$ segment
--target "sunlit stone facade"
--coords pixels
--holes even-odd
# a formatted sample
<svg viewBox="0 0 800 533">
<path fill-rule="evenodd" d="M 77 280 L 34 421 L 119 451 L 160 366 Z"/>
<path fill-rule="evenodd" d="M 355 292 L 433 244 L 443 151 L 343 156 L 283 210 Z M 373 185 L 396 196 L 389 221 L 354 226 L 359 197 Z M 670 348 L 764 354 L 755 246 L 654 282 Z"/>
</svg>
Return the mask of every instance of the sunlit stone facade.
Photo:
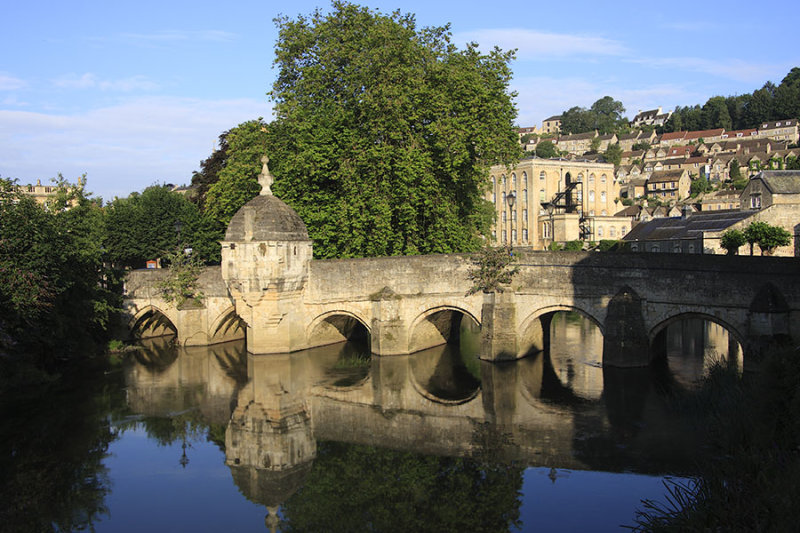
<svg viewBox="0 0 800 533">
<path fill-rule="evenodd" d="M 615 177 L 613 164 L 577 160 L 533 158 L 521 161 L 512 170 L 502 166 L 493 166 L 490 173 L 490 187 L 486 198 L 494 204 L 496 219 L 492 232 L 492 239 L 495 244 L 511 244 L 515 246 L 530 246 L 536 249 L 545 249 L 552 241 L 563 242 L 579 239 L 581 235 L 581 224 L 591 232 L 587 240 L 593 240 L 621 238 L 630 228 L 630 220 L 613 216 L 619 209 L 620 186 Z M 552 202 L 560 192 L 564 191 L 570 182 L 581 183 L 571 192 L 570 199 L 575 208 L 573 213 L 563 213 L 564 209 L 555 208 L 548 210 L 542 204 Z M 513 191 L 515 199 L 511 207 L 508 201 L 508 197 Z"/>
</svg>

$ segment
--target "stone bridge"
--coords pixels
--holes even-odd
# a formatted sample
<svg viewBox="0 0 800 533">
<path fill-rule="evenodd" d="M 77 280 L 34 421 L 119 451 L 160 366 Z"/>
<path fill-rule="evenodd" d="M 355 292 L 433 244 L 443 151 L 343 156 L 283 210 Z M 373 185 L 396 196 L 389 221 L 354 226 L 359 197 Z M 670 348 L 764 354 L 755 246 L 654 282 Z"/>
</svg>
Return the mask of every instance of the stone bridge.
<svg viewBox="0 0 800 533">
<path fill-rule="evenodd" d="M 373 352 L 379 355 L 408 354 L 447 342 L 457 332 L 460 321 L 467 319 L 482 327 L 482 356 L 488 360 L 515 359 L 547 347 L 550 320 L 556 311 L 575 311 L 591 319 L 604 335 L 604 364 L 619 366 L 645 366 L 660 345 L 657 337 L 672 322 L 688 317 L 701 317 L 724 326 L 744 349 L 745 357 L 759 352 L 776 340 L 800 341 L 800 270 L 795 259 L 698 255 L 534 252 L 518 254 L 519 272 L 505 292 L 464 296 L 471 285 L 466 274 L 471 265 L 469 256 L 451 255 L 308 261 L 302 290 L 292 291 L 290 301 L 281 301 L 279 290 L 268 287 L 256 305 L 243 304 L 229 291 L 219 266 L 206 269 L 201 279 L 205 305 L 177 310 L 162 299 L 156 285 L 166 271 L 146 270 L 132 272 L 128 278 L 125 304 L 130 326 L 157 335 L 172 329 L 184 345 L 206 345 L 246 336 L 250 353 L 286 353 L 343 341 L 360 333 L 369 335 Z"/>
<path fill-rule="evenodd" d="M 129 327 L 154 336 L 172 330 L 182 345 L 206 345 L 246 336 L 249 353 L 288 353 L 339 342 L 358 336 L 369 336 L 373 353 L 383 356 L 409 354 L 454 340 L 463 319 L 481 327 L 481 358 L 493 361 L 516 359 L 548 347 L 551 316 L 558 311 L 577 311 L 592 320 L 604 334 L 603 363 L 614 366 L 647 366 L 660 333 L 672 322 L 687 317 L 702 317 L 724 326 L 743 347 L 745 356 L 759 354 L 777 341 L 800 342 L 800 264 L 794 258 L 733 257 L 705 255 L 541 252 L 518 253 L 519 272 L 505 291 L 465 296 L 471 285 L 467 275 L 472 263 L 464 254 L 332 260 L 315 260 L 305 224 L 290 207 L 270 193 L 271 178 L 266 163 L 259 178 L 263 191 L 234 214 L 221 245 L 221 267 L 207 269 L 200 278 L 204 304 L 176 309 L 161 298 L 157 283 L 165 273 L 157 270 L 131 272 L 126 284 L 125 309 Z"/>
</svg>

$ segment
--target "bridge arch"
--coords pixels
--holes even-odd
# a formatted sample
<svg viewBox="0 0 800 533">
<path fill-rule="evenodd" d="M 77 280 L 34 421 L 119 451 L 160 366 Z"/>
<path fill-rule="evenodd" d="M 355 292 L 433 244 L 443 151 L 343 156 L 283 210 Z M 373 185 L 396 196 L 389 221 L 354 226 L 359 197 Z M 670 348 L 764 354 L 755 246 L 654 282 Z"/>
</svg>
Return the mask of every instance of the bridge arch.
<svg viewBox="0 0 800 533">
<path fill-rule="evenodd" d="M 668 340 L 666 336 L 667 328 L 672 325 L 688 319 L 697 319 L 712 323 L 724 328 L 731 339 L 738 343 L 739 348 L 738 357 L 742 357 L 745 349 L 747 339 L 735 325 L 726 320 L 709 313 L 693 311 L 684 311 L 671 316 L 667 319 L 663 320 L 651 329 L 648 335 L 651 354 L 653 360 L 658 359 L 666 360 L 668 348 Z M 728 359 L 731 354 L 731 346 L 729 345 L 724 355 L 724 359 Z M 714 358 L 706 360 L 703 364 L 706 366 L 717 359 Z M 743 363 L 743 361 L 738 361 L 738 363 Z"/>
<path fill-rule="evenodd" d="M 408 353 L 412 354 L 425 349 L 444 344 L 458 342 L 463 317 L 468 317 L 474 325 L 480 326 L 480 320 L 476 318 L 474 314 L 460 306 L 447 304 L 428 309 L 417 316 L 411 323 L 408 333 Z"/>
<path fill-rule="evenodd" d="M 210 328 L 209 344 L 214 344 L 241 339 L 246 336 L 246 327 L 243 321 L 236 312 L 235 306 L 231 305 L 220 313 Z"/>
<path fill-rule="evenodd" d="M 174 321 L 174 317 L 170 317 L 168 313 L 156 306 L 152 305 L 147 305 L 134 314 L 128 321 L 129 329 L 136 338 L 150 338 L 159 337 L 167 335 L 177 335 L 178 331 Z"/>
<path fill-rule="evenodd" d="M 309 346 L 313 347 L 329 345 L 350 340 L 367 339 L 371 336 L 371 330 L 367 321 L 356 313 L 339 309 L 326 312 L 314 318 L 307 328 L 306 335 Z"/>
<path fill-rule="evenodd" d="M 648 337 L 651 347 L 656 342 L 659 336 L 664 333 L 667 327 L 677 322 L 687 319 L 700 319 L 715 323 L 725 328 L 743 348 L 745 344 L 746 337 L 738 330 L 737 326 L 715 315 L 709 313 L 694 311 L 684 311 L 673 315 L 663 320 L 650 329 L 648 333 Z"/>
<path fill-rule="evenodd" d="M 605 335 L 605 329 L 602 320 L 589 311 L 579 306 L 564 304 L 558 304 L 540 308 L 529 315 L 520 323 L 519 346 L 519 352 L 524 355 L 542 351 L 548 347 L 550 339 L 550 325 L 556 312 L 575 312 L 588 319 L 600 330 L 601 334 Z"/>
</svg>

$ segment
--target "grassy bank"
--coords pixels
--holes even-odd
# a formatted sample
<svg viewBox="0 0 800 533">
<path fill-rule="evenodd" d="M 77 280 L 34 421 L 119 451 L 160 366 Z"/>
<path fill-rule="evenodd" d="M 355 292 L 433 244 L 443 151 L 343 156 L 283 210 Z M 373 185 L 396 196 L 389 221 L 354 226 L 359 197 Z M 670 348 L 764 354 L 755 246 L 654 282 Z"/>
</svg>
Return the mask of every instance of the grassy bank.
<svg viewBox="0 0 800 533">
<path fill-rule="evenodd" d="M 645 500 L 634 531 L 727 531 L 795 531 L 800 513 L 800 482 L 800 396 L 800 350 L 785 349 L 766 356 L 758 371 L 740 378 L 735 368 L 716 366 L 697 392 L 688 397 L 677 399 L 678 408 L 686 409 L 704 429 L 710 452 L 699 466 L 699 475 L 690 482 L 667 484 L 668 496 L 666 505 Z"/>
</svg>

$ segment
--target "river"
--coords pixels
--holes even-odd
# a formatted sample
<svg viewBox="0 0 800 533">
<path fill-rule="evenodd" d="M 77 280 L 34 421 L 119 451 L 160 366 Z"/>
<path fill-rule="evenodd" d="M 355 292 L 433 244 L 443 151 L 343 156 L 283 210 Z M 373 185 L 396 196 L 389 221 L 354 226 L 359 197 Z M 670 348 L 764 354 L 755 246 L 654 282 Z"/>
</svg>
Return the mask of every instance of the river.
<svg viewBox="0 0 800 533">
<path fill-rule="evenodd" d="M 724 358 L 741 366 L 741 349 L 716 325 L 693 319 L 671 325 L 666 337 L 667 360 L 643 369 L 603 368 L 601 331 L 579 315 L 560 312 L 553 321 L 550 350 L 512 363 L 492 364 L 477 360 L 475 331 L 465 324 L 459 345 L 447 345 L 407 356 L 371 357 L 366 343 L 350 342 L 288 355 L 248 355 L 242 342 L 202 348 L 176 348 L 168 337 L 143 342 L 140 349 L 122 357 L 108 373 L 3 401 L 3 527 L 10 531 L 337 531 L 619 531 L 632 524 L 643 499 L 665 502 L 665 481 L 689 478 L 703 455 L 696 425 L 675 406 L 677 396 L 689 394 L 714 360 Z"/>
</svg>

